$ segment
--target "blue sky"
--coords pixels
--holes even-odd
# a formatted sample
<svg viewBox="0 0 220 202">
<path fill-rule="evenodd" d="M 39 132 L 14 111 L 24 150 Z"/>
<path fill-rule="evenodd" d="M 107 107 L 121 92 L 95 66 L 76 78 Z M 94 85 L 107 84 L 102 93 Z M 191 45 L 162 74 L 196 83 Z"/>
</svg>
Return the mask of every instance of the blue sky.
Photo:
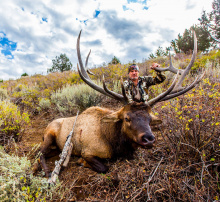
<svg viewBox="0 0 220 202">
<path fill-rule="evenodd" d="M 30 75 L 39 74 L 46 74 L 47 69 L 51 67 L 52 59 L 64 52 L 70 58 L 74 68 L 77 63 L 76 51 L 75 47 L 78 34 L 82 28 L 81 46 L 82 57 L 86 57 L 87 53 L 91 48 L 92 52 L 89 63 L 89 67 L 99 66 L 105 62 L 108 63 L 115 56 L 119 58 L 123 64 L 135 59 L 139 62 L 148 57 L 150 53 L 154 53 L 159 46 L 166 47 L 170 45 L 171 40 L 177 38 L 178 34 L 183 33 L 186 28 L 199 23 L 198 18 L 201 16 L 203 9 L 210 13 L 212 0 L 125 0 L 83 0 L 79 1 L 75 0 L 40 0 L 36 1 L 22 0 L 8 0 L 1 2 L 0 11 L 0 79 L 14 79 L 19 78 L 24 72 Z"/>
<path fill-rule="evenodd" d="M 12 41 L 11 41 L 7 38 L 5 33 L 1 32 L 0 35 L 1 36 L 0 39 L 1 54 L 2 54 L 9 59 L 14 59 L 14 55 L 13 57 L 12 52 L 16 50 L 17 46 L 17 43 Z"/>
</svg>

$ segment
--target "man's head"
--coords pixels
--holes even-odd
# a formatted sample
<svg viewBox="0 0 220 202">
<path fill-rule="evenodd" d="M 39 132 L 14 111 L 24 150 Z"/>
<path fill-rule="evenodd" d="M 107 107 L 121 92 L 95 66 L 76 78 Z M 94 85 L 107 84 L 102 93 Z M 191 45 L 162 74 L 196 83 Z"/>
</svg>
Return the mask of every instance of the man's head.
<svg viewBox="0 0 220 202">
<path fill-rule="evenodd" d="M 129 78 L 132 80 L 138 80 L 139 74 L 139 67 L 135 64 L 133 64 L 129 66 L 128 70 Z"/>
</svg>

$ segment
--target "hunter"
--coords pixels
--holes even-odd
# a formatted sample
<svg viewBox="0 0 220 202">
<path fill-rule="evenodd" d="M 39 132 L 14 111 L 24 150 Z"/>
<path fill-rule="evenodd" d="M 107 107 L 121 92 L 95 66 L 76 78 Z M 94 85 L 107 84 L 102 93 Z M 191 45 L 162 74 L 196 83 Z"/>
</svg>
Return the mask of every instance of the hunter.
<svg viewBox="0 0 220 202">
<path fill-rule="evenodd" d="M 164 75 L 162 75 L 160 71 L 156 71 L 155 68 L 155 67 L 159 67 L 160 65 L 156 63 L 153 63 L 151 67 L 151 69 L 155 70 L 157 74 L 157 76 L 156 77 L 148 76 L 139 76 L 139 67 L 135 64 L 130 65 L 128 69 L 128 76 L 129 76 L 128 80 L 124 81 L 124 85 L 126 94 L 129 100 L 129 102 L 135 101 L 138 102 L 143 102 L 147 101 L 148 97 L 148 88 L 152 85 L 154 85 L 162 83 L 166 78 Z"/>
</svg>

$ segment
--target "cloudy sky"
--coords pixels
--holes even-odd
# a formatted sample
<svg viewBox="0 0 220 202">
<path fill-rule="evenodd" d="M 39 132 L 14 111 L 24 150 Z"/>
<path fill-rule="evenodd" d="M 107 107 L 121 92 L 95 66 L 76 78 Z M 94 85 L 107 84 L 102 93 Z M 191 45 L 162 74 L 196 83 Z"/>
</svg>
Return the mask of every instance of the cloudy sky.
<svg viewBox="0 0 220 202">
<path fill-rule="evenodd" d="M 169 46 L 171 41 L 177 37 L 179 33 L 183 33 L 186 28 L 199 23 L 198 18 L 201 16 L 203 9 L 210 13 L 211 9 L 212 0 L 37 0 L 33 1 L 29 0 L 3 0 L 0 5 L 0 79 L 14 79 L 19 78 L 24 72 L 30 75 L 39 74 L 46 74 L 48 68 L 51 68 L 52 59 L 64 52 L 67 55 L 75 68 L 77 63 L 76 50 L 76 42 L 79 31 L 82 29 L 81 42 L 81 54 L 84 59 L 91 48 L 92 51 L 89 62 L 89 67 L 99 66 L 104 62 L 109 63 L 114 56 L 119 58 L 122 63 L 127 63 L 135 59 L 140 62 L 148 57 L 150 53 L 154 53 L 159 46 L 165 47 Z"/>
</svg>

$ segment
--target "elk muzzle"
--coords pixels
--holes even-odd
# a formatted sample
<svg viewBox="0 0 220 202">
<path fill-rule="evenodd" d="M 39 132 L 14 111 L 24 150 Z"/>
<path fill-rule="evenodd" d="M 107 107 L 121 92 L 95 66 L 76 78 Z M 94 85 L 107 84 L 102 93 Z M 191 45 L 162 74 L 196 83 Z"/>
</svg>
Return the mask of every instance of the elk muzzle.
<svg viewBox="0 0 220 202">
<path fill-rule="evenodd" d="M 149 148 L 151 148 L 155 145 L 153 145 L 155 141 L 155 137 L 152 133 L 148 134 L 150 133 L 141 133 L 138 138 L 138 142 L 137 143 L 142 146 Z"/>
</svg>

